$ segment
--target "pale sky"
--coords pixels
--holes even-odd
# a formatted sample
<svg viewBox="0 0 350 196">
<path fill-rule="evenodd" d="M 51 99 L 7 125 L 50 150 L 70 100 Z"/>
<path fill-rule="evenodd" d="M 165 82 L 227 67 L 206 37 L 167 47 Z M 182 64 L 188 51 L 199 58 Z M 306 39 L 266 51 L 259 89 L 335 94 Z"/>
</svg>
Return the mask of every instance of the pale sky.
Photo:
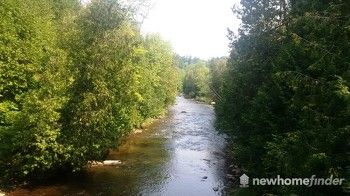
<svg viewBox="0 0 350 196">
<path fill-rule="evenodd" d="M 238 4 L 240 0 L 152 0 L 153 4 L 142 26 L 142 31 L 145 33 L 159 33 L 162 37 L 164 39 L 170 42 L 175 52 L 181 55 L 189 55 L 205 59 L 216 57 L 226 56 L 230 53 L 228 47 L 229 41 L 227 37 L 227 28 L 236 31 L 239 25 L 239 20 L 236 19 L 231 9 L 234 4 Z"/>
</svg>

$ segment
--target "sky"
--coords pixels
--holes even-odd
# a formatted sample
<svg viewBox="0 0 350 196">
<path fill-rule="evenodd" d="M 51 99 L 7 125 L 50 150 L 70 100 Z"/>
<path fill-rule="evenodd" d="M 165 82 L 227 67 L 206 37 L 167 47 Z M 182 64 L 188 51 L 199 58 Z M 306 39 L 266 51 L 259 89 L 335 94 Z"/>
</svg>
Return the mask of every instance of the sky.
<svg viewBox="0 0 350 196">
<path fill-rule="evenodd" d="M 227 28 L 236 31 L 239 26 L 239 20 L 236 19 L 231 9 L 234 4 L 238 4 L 240 0 L 152 0 L 152 5 L 141 27 L 143 33 L 159 33 L 162 38 L 170 42 L 175 52 L 182 56 L 189 55 L 205 59 L 216 57 L 227 56 L 229 53 L 229 41 L 227 37 L 228 32 Z"/>
</svg>

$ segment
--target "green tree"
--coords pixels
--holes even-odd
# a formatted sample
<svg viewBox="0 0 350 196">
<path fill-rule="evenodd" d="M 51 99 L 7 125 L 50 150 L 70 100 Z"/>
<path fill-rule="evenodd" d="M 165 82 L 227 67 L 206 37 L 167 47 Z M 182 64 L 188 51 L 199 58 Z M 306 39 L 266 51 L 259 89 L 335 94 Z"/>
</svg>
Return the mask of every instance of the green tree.
<svg viewBox="0 0 350 196">
<path fill-rule="evenodd" d="M 183 84 L 183 91 L 186 96 L 193 98 L 203 98 L 208 96 L 209 92 L 209 68 L 205 65 L 207 64 L 200 63 L 196 64 L 188 65 L 185 71 L 185 74 Z"/>
<path fill-rule="evenodd" d="M 81 169 L 91 160 L 103 160 L 111 147 L 116 147 L 120 138 L 142 123 L 145 119 L 158 116 L 173 102 L 178 91 L 178 71 L 173 65 L 173 57 L 171 47 L 158 36 L 142 36 L 134 16 L 137 14 L 118 1 L 110 0 L 97 0 L 83 6 L 76 0 L 45 0 L 31 1 L 5 0 L 0 3 L 0 160 L 0 179 L 17 180 L 49 177 L 57 171 L 65 170 L 72 171 Z"/>
<path fill-rule="evenodd" d="M 235 158 L 240 167 L 246 170 L 250 176 L 272 176 L 281 175 L 287 177 L 307 177 L 314 174 L 320 177 L 332 176 L 349 179 L 348 139 L 350 135 L 349 126 L 350 113 L 349 108 L 349 50 L 349 8 L 349 3 L 344 1 L 287 1 L 283 0 L 265 1 L 241 0 L 242 9 L 237 11 L 242 20 L 242 26 L 237 37 L 232 36 L 232 49 L 225 76 L 224 87 L 221 95 L 222 99 L 216 106 L 218 123 L 231 137 L 233 152 Z M 289 193 L 295 193 L 316 192 L 320 194 L 342 193 L 341 187 L 321 187 L 306 189 L 299 187 L 278 187 L 268 188 L 264 187 L 260 192 Z"/>
<path fill-rule="evenodd" d="M 227 70 L 227 59 L 226 57 L 223 57 L 219 58 L 214 58 L 209 60 L 208 65 L 210 71 L 209 88 L 209 97 L 216 101 L 220 101 L 222 98 L 221 96 L 225 82 L 224 77 L 225 79 L 225 74 Z"/>
<path fill-rule="evenodd" d="M 0 117 L 1 121 L 0 128 L 0 152 L 1 172 L 3 176 L 16 176 L 21 177 L 29 175 L 39 175 L 60 162 L 65 149 L 56 141 L 60 134 L 59 112 L 66 100 L 66 94 L 65 87 L 70 84 L 66 79 L 67 75 L 66 68 L 66 53 L 57 46 L 57 37 L 53 11 L 50 2 L 44 1 L 17 1 L 7 0 L 0 3 L 1 26 L 0 35 L 0 75 Z"/>
<path fill-rule="evenodd" d="M 140 68 L 140 94 L 142 101 L 141 100 L 140 110 L 142 114 L 143 118 L 148 118 L 157 116 L 161 114 L 164 110 L 166 108 L 175 101 L 175 97 L 178 91 L 179 79 L 178 71 L 173 63 L 173 55 L 172 50 L 169 44 L 165 42 L 157 35 L 147 35 L 144 39 L 144 59 L 143 63 Z"/>
</svg>

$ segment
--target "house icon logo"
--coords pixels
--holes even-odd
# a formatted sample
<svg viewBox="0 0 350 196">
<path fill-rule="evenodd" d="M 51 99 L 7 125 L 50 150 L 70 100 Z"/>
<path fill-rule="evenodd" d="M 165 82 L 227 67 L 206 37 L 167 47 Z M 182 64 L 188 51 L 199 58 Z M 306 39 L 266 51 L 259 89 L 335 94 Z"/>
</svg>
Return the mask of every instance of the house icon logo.
<svg viewBox="0 0 350 196">
<path fill-rule="evenodd" d="M 240 176 L 240 187 L 246 188 L 244 187 L 249 187 L 249 178 L 246 174 L 242 174 L 244 175 Z"/>
</svg>

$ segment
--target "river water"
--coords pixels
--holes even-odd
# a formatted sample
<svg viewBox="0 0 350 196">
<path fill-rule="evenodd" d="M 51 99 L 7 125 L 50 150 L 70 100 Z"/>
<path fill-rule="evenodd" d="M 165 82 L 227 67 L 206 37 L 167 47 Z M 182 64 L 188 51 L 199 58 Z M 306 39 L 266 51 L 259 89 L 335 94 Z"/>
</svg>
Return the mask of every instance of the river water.
<svg viewBox="0 0 350 196">
<path fill-rule="evenodd" d="M 141 133 L 135 133 L 126 138 L 120 147 L 116 150 L 111 152 L 108 159 L 117 160 L 121 160 L 122 164 L 115 166 L 99 166 L 90 168 L 81 175 L 67 176 L 55 182 L 50 182 L 38 185 L 31 185 L 16 189 L 8 194 L 11 195 L 106 195 L 145 195 L 188 196 L 224 195 L 225 173 L 225 164 L 224 153 L 225 141 L 224 137 L 216 132 L 213 125 L 215 116 L 212 106 L 185 99 L 182 97 L 177 97 L 176 103 L 169 111 L 167 117 L 159 120 L 146 129 Z"/>
</svg>

